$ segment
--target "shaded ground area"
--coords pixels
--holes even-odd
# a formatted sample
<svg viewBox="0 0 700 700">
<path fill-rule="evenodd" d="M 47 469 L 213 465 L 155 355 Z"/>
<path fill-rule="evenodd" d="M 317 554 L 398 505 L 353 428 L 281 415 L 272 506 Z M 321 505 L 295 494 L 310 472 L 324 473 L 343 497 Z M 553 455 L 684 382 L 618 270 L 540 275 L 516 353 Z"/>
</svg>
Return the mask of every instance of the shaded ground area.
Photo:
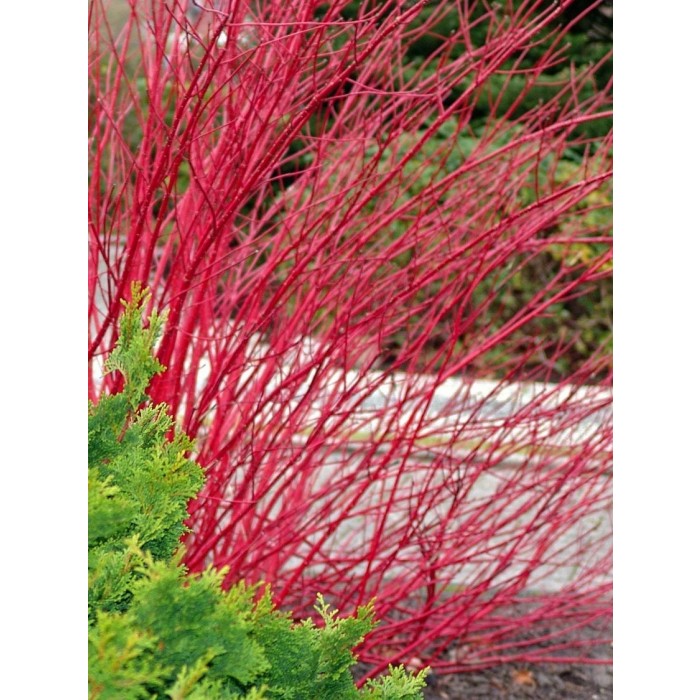
<svg viewBox="0 0 700 700">
<path fill-rule="evenodd" d="M 613 700 L 613 665 L 590 664 L 550 663 L 529 664 L 514 663 L 502 665 L 481 671 L 445 676 L 434 675 L 425 691 L 425 700 L 464 700 L 481 699 L 502 700 L 519 700 L 527 698 L 535 700 Z M 612 639 L 612 622 L 581 629 L 566 636 L 572 641 Z M 612 662 L 613 650 L 610 644 L 590 647 L 590 657 L 599 661 Z M 524 630 L 523 639 L 530 637 L 530 631 Z"/>
<path fill-rule="evenodd" d="M 446 676 L 432 676 L 424 694 L 425 700 L 468 700 L 477 699 L 510 700 L 532 699 L 539 700 L 612 700 L 612 666 L 559 664 L 524 665 L 508 664 L 482 671 Z"/>
<path fill-rule="evenodd" d="M 536 664 L 518 663 L 503 664 L 488 669 L 449 675 L 431 674 L 428 679 L 428 687 L 423 691 L 426 700 L 613 700 L 613 650 L 610 644 L 591 647 L 590 657 L 608 664 L 540 663 Z M 612 638 L 612 622 L 584 629 L 571 634 L 569 638 L 573 640 Z M 524 631 L 523 638 L 530 638 L 530 632 Z"/>
</svg>

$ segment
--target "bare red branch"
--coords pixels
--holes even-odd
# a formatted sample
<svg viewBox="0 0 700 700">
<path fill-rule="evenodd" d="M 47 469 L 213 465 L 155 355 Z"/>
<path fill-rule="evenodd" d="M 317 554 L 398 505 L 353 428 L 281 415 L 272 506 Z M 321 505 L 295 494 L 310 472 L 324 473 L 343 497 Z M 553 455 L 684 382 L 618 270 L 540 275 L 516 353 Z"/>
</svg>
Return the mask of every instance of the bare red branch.
<svg viewBox="0 0 700 700">
<path fill-rule="evenodd" d="M 300 616 L 310 614 L 317 590 L 345 614 L 375 595 L 382 623 L 359 651 L 375 673 L 415 655 L 446 673 L 507 661 L 591 660 L 589 649 L 566 634 L 611 614 L 611 355 L 605 346 L 589 352 L 564 372 L 556 368 L 581 340 L 556 324 L 558 309 L 589 297 L 611 273 L 612 239 L 608 216 L 612 142 L 609 132 L 594 138 L 586 127 L 608 123 L 612 85 L 590 89 L 602 64 L 568 67 L 562 15 L 571 2 L 345 2 L 211 0 L 207 3 L 92 0 L 90 16 L 89 395 L 114 389 L 112 376 L 101 377 L 102 362 L 115 341 L 119 302 L 136 279 L 149 285 L 155 306 L 170 310 L 158 357 L 169 368 L 150 388 L 153 400 L 170 402 L 197 443 L 197 458 L 207 471 L 207 485 L 192 509 L 186 562 L 195 571 L 209 564 L 231 567 L 227 580 L 270 581 L 278 602 Z M 413 44 L 430 37 L 435 47 L 427 58 L 409 60 Z M 539 646 L 518 636 L 530 628 Z M 528 97 L 547 83 L 541 100 Z"/>
</svg>

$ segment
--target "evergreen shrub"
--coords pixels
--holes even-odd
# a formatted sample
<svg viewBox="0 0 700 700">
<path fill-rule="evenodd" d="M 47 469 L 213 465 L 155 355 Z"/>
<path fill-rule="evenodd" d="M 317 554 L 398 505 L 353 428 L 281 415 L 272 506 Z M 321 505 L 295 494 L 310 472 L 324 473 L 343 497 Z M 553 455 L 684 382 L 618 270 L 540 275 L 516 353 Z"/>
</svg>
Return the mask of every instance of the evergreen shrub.
<svg viewBox="0 0 700 700">
<path fill-rule="evenodd" d="M 89 532 L 88 555 L 89 589 L 89 697 L 120 700 L 163 698 L 196 700 L 227 698 L 309 700 L 357 698 L 420 699 L 426 671 L 411 676 L 401 667 L 392 667 L 384 678 L 368 681 L 361 690 L 355 686 L 350 669 L 355 660 L 352 650 L 376 624 L 372 603 L 359 608 L 355 617 L 340 619 L 319 594 L 316 609 L 325 624 L 317 627 L 310 619 L 297 623 L 274 605 L 268 588 L 239 583 L 224 593 L 221 584 L 226 571 L 209 568 L 197 576 L 187 572 L 178 543 L 184 533 L 188 502 L 196 496 L 204 482 L 203 470 L 187 455 L 193 444 L 175 426 L 166 404 L 153 405 L 145 391 L 152 377 L 165 369 L 154 359 L 153 350 L 165 317 L 153 312 L 144 328 L 141 320 L 148 293 L 135 285 L 120 322 L 120 338 L 105 367 L 109 371 L 120 371 L 124 380 L 123 390 L 89 405 Z"/>
</svg>

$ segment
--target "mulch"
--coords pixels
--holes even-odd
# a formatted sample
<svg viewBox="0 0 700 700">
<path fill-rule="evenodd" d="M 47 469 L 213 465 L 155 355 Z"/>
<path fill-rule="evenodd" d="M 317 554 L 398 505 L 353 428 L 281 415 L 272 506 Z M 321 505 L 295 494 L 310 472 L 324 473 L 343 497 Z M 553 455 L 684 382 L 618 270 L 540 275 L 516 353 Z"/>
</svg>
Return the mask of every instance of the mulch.
<svg viewBox="0 0 700 700">
<path fill-rule="evenodd" d="M 429 678 L 429 683 L 424 692 L 424 700 L 474 700 L 478 699 L 505 700 L 613 700 L 612 666 L 594 665 L 552 664 L 530 665 L 507 664 L 480 671 L 442 676 L 432 674 Z"/>
<path fill-rule="evenodd" d="M 429 678 L 429 684 L 424 693 L 425 700 L 474 700 L 479 699 L 502 700 L 612 700 L 613 692 L 612 644 L 598 644 L 589 648 L 590 658 L 599 662 L 594 664 L 550 663 L 529 664 L 509 663 L 474 672 L 440 676 L 436 674 Z M 582 628 L 566 634 L 566 638 L 572 641 L 612 639 L 612 625 L 611 621 Z M 531 638 L 532 631 L 524 629 L 521 638 Z M 544 646 L 535 642 L 535 648 Z"/>
<path fill-rule="evenodd" d="M 529 664 L 519 663 L 506 663 L 482 670 L 453 674 L 432 673 L 428 678 L 428 685 L 424 690 L 424 700 L 613 700 L 613 689 L 612 644 L 590 647 L 590 657 L 599 662 L 594 664 L 546 663 Z M 585 638 L 594 639 L 612 638 L 612 622 L 603 625 L 581 629 L 570 636 L 577 639 Z M 528 631 L 522 636 L 529 636 Z"/>
</svg>

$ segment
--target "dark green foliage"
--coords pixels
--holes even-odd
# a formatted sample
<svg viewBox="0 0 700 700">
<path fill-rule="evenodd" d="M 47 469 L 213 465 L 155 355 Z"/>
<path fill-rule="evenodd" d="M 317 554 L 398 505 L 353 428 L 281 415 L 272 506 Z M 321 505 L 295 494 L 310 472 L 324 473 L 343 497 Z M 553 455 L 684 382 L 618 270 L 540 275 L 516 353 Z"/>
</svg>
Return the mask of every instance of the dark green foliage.
<svg viewBox="0 0 700 700">
<path fill-rule="evenodd" d="M 579 296 L 552 305 L 521 328 L 509 334 L 509 345 L 496 347 L 475 360 L 471 368 L 500 378 L 510 369 L 509 360 L 529 354 L 522 367 L 534 379 L 555 381 L 573 375 L 601 346 L 610 352 L 612 341 L 612 276 L 602 276 L 579 290 Z M 472 292 L 467 314 L 477 307 L 481 310 L 471 325 L 472 336 L 459 337 L 457 347 L 460 352 L 474 343 L 474 336 L 499 329 L 521 311 L 524 306 L 558 274 L 567 281 L 574 281 L 581 267 L 603 253 L 610 244 L 574 242 L 564 246 L 553 243 L 535 257 L 528 252 L 510 260 L 509 265 L 485 276 Z M 470 127 L 461 128 L 456 118 L 446 120 L 415 156 L 407 160 L 404 170 L 407 186 L 396 198 L 394 206 L 405 206 L 409 200 L 434 182 L 438 182 L 473 158 L 477 160 L 515 140 L 522 132 L 516 124 L 485 145 Z M 568 227 L 605 231 L 612 228 L 612 184 L 607 182 L 576 205 L 577 217 L 561 218 L 551 226 L 546 236 L 570 238 Z M 584 178 L 585 168 L 578 153 L 568 147 L 554 163 L 551 153 L 543 157 L 538 167 L 540 197 Z M 367 158 L 377 158 L 377 171 L 384 174 L 391 166 L 391 159 L 403 158 L 425 136 L 425 129 L 400 136 L 396 153 L 381 152 L 376 144 L 367 148 Z M 430 343 L 426 343 L 421 360 L 426 364 L 437 354 L 439 359 L 445 339 L 449 337 L 451 321 L 448 317 L 445 323 L 437 326 Z M 406 210 L 405 219 L 397 218 L 382 231 L 387 246 L 399 240 L 420 211 L 416 208 Z M 386 255 L 386 267 L 377 268 L 377 280 L 411 264 L 413 253 L 410 247 L 403 247 L 390 257 Z M 532 172 L 526 182 L 515 186 L 517 207 L 522 210 L 538 201 L 535 179 Z M 392 350 L 406 344 L 406 329 L 399 329 L 387 340 L 384 361 L 391 365 Z M 415 290 L 410 303 L 423 302 L 440 293 L 442 281 Z M 568 346 L 566 351 L 551 358 L 553 339 Z M 440 203 L 457 192 L 445 188 Z M 369 242 L 366 251 L 368 256 L 375 255 L 374 242 Z M 365 207 L 367 219 L 376 205 L 373 201 Z M 328 324 L 334 318 L 331 310 L 325 314 Z M 415 327 L 423 325 L 420 316 L 415 315 Z M 329 197 L 336 182 L 331 178 L 329 182 Z M 346 190 L 348 203 L 355 193 Z M 536 352 L 530 352 L 536 338 Z M 349 228 L 347 237 L 357 233 Z M 339 275 L 348 273 L 339 266 Z M 310 187 L 306 196 L 311 200 Z"/>
<path fill-rule="evenodd" d="M 400 668 L 358 691 L 349 670 L 355 659 L 351 651 L 375 625 L 371 604 L 359 609 L 355 618 L 338 619 L 319 596 L 317 610 L 325 625 L 318 627 L 308 620 L 298 624 L 274 608 L 269 591 L 240 583 L 224 593 L 221 586 L 225 571 L 206 570 L 202 575 L 190 575 L 180 561 L 177 542 L 185 531 L 186 507 L 205 481 L 200 467 L 185 456 L 192 445 L 175 427 L 165 405 L 151 405 L 145 392 L 153 375 L 163 369 L 153 357 L 153 348 L 164 319 L 153 313 L 142 328 L 142 311 L 148 297 L 135 285 L 121 321 L 119 343 L 105 366 L 124 374 L 124 391 L 89 406 L 89 528 L 88 549 L 89 583 L 89 698 L 123 700 L 161 698 L 203 700 L 230 698 L 304 700 L 342 700 L 346 698 L 420 699 L 426 672 L 411 677 Z"/>
</svg>

